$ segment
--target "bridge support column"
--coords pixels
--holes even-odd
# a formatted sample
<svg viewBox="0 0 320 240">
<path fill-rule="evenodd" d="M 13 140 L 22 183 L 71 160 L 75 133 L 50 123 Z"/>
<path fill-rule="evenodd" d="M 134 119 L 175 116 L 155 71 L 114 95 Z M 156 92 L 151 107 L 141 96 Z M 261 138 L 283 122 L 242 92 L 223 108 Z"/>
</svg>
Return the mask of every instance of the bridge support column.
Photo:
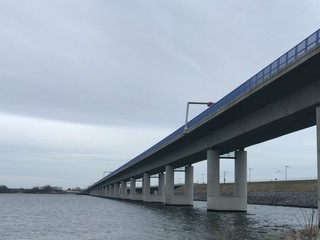
<svg viewBox="0 0 320 240">
<path fill-rule="evenodd" d="M 219 183 L 220 175 L 220 163 L 219 152 L 215 150 L 208 150 L 207 153 L 207 208 L 209 209 L 213 208 L 212 203 L 210 202 L 214 202 L 214 200 L 220 196 L 220 181 Z"/>
<path fill-rule="evenodd" d="M 174 192 L 174 169 L 172 166 L 168 165 L 166 167 L 166 178 L 165 204 L 168 205 L 173 205 L 192 206 L 193 204 L 193 167 L 191 166 L 186 166 L 185 171 L 185 179 L 184 194 L 182 195 L 175 195 Z"/>
<path fill-rule="evenodd" d="M 166 185 L 165 192 L 165 203 L 169 205 L 171 204 L 172 200 L 174 197 L 174 170 L 173 166 L 167 165 L 165 168 L 165 173 L 166 171 L 165 178 Z"/>
<path fill-rule="evenodd" d="M 143 200 L 144 202 L 148 202 L 150 194 L 150 174 L 146 173 L 144 173 L 143 176 L 143 190 L 142 188 Z"/>
<path fill-rule="evenodd" d="M 146 202 L 155 202 L 164 203 L 165 201 L 165 174 L 161 173 L 159 173 L 158 178 L 158 191 L 151 191 L 150 180 L 151 177 L 148 173 L 149 177 L 149 188 L 142 188 L 144 189 L 143 191 L 147 193 L 143 195 L 143 201 Z M 145 180 L 145 177 L 144 178 Z"/>
<path fill-rule="evenodd" d="M 112 197 L 110 198 L 114 197 L 114 184 L 110 184 L 112 185 L 109 185 L 109 197 Z"/>
<path fill-rule="evenodd" d="M 116 198 L 117 192 L 117 183 L 114 183 L 113 186 L 113 196 L 111 197 Z"/>
<path fill-rule="evenodd" d="M 105 196 L 108 197 L 109 197 L 109 185 L 106 185 L 105 188 Z"/>
<path fill-rule="evenodd" d="M 136 179 L 132 177 L 131 179 L 130 177 L 130 200 L 137 200 L 135 199 L 136 193 Z"/>
<path fill-rule="evenodd" d="M 107 185 L 103 186 L 103 195 L 102 193 L 103 197 L 106 197 L 106 186 Z"/>
<path fill-rule="evenodd" d="M 114 183 L 114 198 L 119 198 L 119 183 Z"/>
<path fill-rule="evenodd" d="M 194 179 L 193 174 L 194 176 L 194 171 L 193 166 L 190 165 L 185 167 L 185 194 L 184 192 L 185 197 L 185 201 L 186 205 L 193 205 L 193 199 L 194 185 L 193 181 Z"/>
<path fill-rule="evenodd" d="M 120 197 L 123 199 L 127 199 L 128 198 L 127 193 L 127 182 L 125 181 L 121 181 L 120 193 Z"/>
<path fill-rule="evenodd" d="M 214 150 L 208 150 L 207 153 L 207 210 L 210 211 L 247 211 L 247 155 L 246 151 L 241 150 L 235 152 L 235 187 L 234 196 L 230 197 L 226 197 L 220 196 L 220 155 L 218 151 Z"/>
<path fill-rule="evenodd" d="M 235 197 L 238 198 L 239 210 L 242 211 L 247 211 L 247 152 L 243 150 L 239 150 L 241 151 L 236 151 L 235 156 Z"/>
<path fill-rule="evenodd" d="M 317 185 L 318 195 L 318 224 L 320 227 L 320 106 L 317 106 L 316 109 L 316 117 L 317 135 L 317 175 L 318 181 Z"/>
<path fill-rule="evenodd" d="M 165 175 L 164 173 L 160 173 L 159 176 L 159 180 L 158 195 L 162 196 L 163 200 L 161 201 L 164 202 L 165 192 Z"/>
</svg>

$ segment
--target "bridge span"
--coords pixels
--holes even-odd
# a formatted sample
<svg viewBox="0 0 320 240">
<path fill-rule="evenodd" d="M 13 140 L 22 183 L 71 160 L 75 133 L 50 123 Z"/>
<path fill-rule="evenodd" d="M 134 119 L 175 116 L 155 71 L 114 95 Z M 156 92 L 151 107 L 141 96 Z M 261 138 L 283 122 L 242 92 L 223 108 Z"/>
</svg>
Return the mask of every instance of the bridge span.
<svg viewBox="0 0 320 240">
<path fill-rule="evenodd" d="M 312 126 L 317 125 L 318 177 L 320 173 L 320 30 L 318 30 L 270 64 L 223 98 L 193 119 L 189 121 L 187 130 L 182 126 L 167 137 L 105 177 L 88 187 L 89 195 L 123 199 L 140 200 L 147 202 L 162 202 L 169 205 L 193 205 L 193 164 L 207 159 L 207 209 L 215 211 L 247 211 L 247 153 L 244 148 Z M 220 171 L 220 158 L 234 158 L 235 168 L 235 191 L 232 197 L 220 197 L 219 175 Z M 185 195 L 174 195 L 174 171 L 182 167 L 185 172 Z M 157 175 L 159 186 L 156 192 L 150 192 L 150 179 L 151 175 Z M 142 178 L 143 188 L 142 194 L 136 194 L 136 181 Z M 320 186 L 318 182 L 318 192 L 320 192 Z"/>
</svg>

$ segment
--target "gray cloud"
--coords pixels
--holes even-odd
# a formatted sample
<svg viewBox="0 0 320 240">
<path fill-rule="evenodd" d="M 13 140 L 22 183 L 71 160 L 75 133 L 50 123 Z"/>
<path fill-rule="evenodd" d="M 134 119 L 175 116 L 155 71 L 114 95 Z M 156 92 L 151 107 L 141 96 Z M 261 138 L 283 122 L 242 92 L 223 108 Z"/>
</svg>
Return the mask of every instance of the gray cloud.
<svg viewBox="0 0 320 240">
<path fill-rule="evenodd" d="M 315 9 L 311 0 L 309 4 L 293 1 L 289 6 L 289 10 L 300 8 L 293 18 L 291 13 L 287 13 L 288 4 L 278 3 L 275 9 L 273 1 L 266 3 L 262 1 L 255 4 L 250 1 L 239 2 L 231 1 L 219 3 L 212 1 L 203 1 L 201 5 L 195 1 L 170 3 L 170 1 L 155 2 L 143 1 L 119 1 L 115 3 L 98 1 L 83 2 L 73 1 L 32 1 L 22 1 L 20 5 L 9 1 L 2 1 L 1 13 L 2 30 L 0 34 L 1 43 L 0 72 L 2 85 L 0 97 L 0 110 L 5 112 L 66 121 L 105 125 L 114 124 L 164 124 L 170 126 L 176 126 L 182 122 L 185 103 L 191 100 L 217 100 L 262 68 L 285 50 L 314 30 L 319 16 L 309 16 Z M 270 53 L 270 48 L 278 47 L 276 53 Z M 305 20 L 306 14 L 310 20 L 306 27 Z"/>
</svg>

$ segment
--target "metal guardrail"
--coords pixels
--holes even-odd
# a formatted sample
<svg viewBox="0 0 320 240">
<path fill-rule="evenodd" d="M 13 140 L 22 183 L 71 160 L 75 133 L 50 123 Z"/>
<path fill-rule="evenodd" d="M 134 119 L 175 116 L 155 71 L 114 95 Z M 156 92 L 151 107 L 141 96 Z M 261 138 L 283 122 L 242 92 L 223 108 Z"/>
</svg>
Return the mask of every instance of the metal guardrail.
<svg viewBox="0 0 320 240">
<path fill-rule="evenodd" d="M 217 112 L 229 104 L 236 101 L 246 93 L 260 85 L 272 76 L 280 71 L 288 65 L 296 60 L 309 51 L 313 48 L 320 44 L 320 29 L 319 29 L 297 45 L 281 56 L 238 87 L 224 97 L 206 110 L 201 113 L 187 123 L 188 129 L 189 129 L 203 121 Z M 175 139 L 183 135 L 185 125 L 183 125 L 175 131 L 159 142 L 130 161 L 123 165 L 107 176 L 99 181 L 94 185 L 98 184 L 105 179 L 110 177 L 116 174 L 126 168 L 138 162 L 146 157 L 150 154 L 157 150 L 158 150 Z"/>
</svg>

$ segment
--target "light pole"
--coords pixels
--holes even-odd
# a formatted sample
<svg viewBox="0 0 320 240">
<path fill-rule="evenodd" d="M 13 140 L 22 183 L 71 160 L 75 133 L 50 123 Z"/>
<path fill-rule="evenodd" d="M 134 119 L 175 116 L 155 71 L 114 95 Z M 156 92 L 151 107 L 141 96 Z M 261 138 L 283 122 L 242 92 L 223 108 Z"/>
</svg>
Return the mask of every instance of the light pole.
<svg viewBox="0 0 320 240">
<path fill-rule="evenodd" d="M 187 105 L 186 113 L 185 124 L 184 130 L 185 132 L 188 128 L 187 124 L 188 122 L 188 121 L 189 105 L 191 104 L 204 105 L 208 105 L 206 106 L 210 107 L 215 103 L 211 102 L 188 102 Z"/>
<path fill-rule="evenodd" d="M 250 168 L 249 168 L 249 183 L 251 180 L 251 171 L 254 169 Z"/>
<path fill-rule="evenodd" d="M 287 165 L 283 166 L 285 167 L 285 179 L 287 182 L 287 169 L 291 167 Z"/>
<path fill-rule="evenodd" d="M 226 175 L 227 171 L 222 172 L 224 173 L 224 185 L 226 182 Z"/>
</svg>

